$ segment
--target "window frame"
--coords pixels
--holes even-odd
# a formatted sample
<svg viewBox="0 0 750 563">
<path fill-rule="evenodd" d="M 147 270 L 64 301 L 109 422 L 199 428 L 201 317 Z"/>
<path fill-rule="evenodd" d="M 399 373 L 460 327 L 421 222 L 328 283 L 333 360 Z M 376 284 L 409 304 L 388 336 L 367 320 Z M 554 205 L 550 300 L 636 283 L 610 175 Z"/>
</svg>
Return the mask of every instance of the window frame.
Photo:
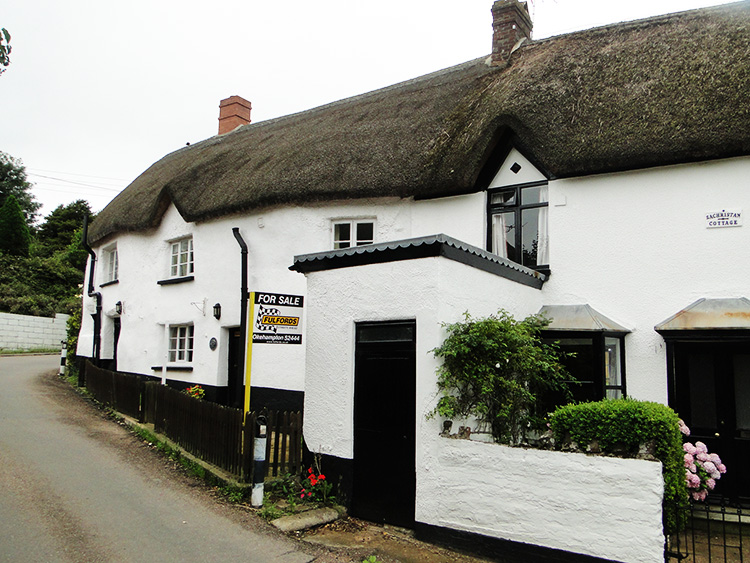
<svg viewBox="0 0 750 563">
<path fill-rule="evenodd" d="M 503 212 L 508 213 L 513 212 L 516 226 L 522 227 L 515 229 L 514 244 L 519 260 L 506 259 L 546 274 L 550 274 L 549 263 L 536 264 L 532 266 L 523 263 L 523 230 L 522 219 L 523 211 L 544 208 L 549 209 L 549 195 L 547 201 L 527 204 L 522 204 L 522 189 L 549 186 L 548 180 L 540 180 L 538 181 L 494 187 L 487 189 L 487 248 L 489 252 L 495 253 L 494 240 L 493 217 Z M 493 196 L 499 193 L 514 191 L 514 204 L 492 203 Z M 547 229 L 549 224 L 547 216 Z M 549 244 L 546 251 L 549 252 Z"/>
<path fill-rule="evenodd" d="M 619 398 L 627 395 L 627 387 L 625 353 L 625 337 L 628 333 L 608 331 L 573 331 L 543 330 L 541 334 L 543 342 L 549 343 L 572 339 L 577 340 L 590 340 L 593 351 L 593 374 L 596 379 L 593 383 L 596 394 L 595 400 L 600 400 L 617 397 L 610 397 L 610 392 L 619 392 Z M 620 381 L 619 385 L 610 385 L 607 381 L 607 359 L 606 348 L 608 339 L 615 339 L 619 341 L 619 365 Z M 571 390 L 575 395 L 575 386 L 571 386 Z"/>
<path fill-rule="evenodd" d="M 191 235 L 168 241 L 169 245 L 169 262 L 168 279 L 175 279 L 188 278 L 193 276 L 195 268 L 194 249 L 194 240 L 192 235 Z M 186 242 L 189 244 L 187 250 L 183 252 L 181 245 Z M 184 255 L 188 256 L 184 262 L 180 259 Z M 182 266 L 186 267 L 184 273 L 182 271 Z M 175 256 L 178 258 L 175 263 Z"/>
<path fill-rule="evenodd" d="M 357 247 L 375 243 L 376 237 L 376 222 L 375 218 L 353 218 L 349 219 L 331 219 L 331 236 L 332 242 L 331 247 L 335 250 Z M 337 225 L 349 225 L 350 232 L 350 236 L 347 242 L 347 246 L 340 246 L 341 240 L 337 239 Z M 368 224 L 372 226 L 372 235 L 371 239 L 359 239 L 357 227 L 362 224 Z"/>
<path fill-rule="evenodd" d="M 113 244 L 104 248 L 102 252 L 104 260 L 104 268 L 102 268 L 102 273 L 104 280 L 101 285 L 102 286 L 113 284 L 119 282 L 119 258 L 117 244 Z"/>
<path fill-rule="evenodd" d="M 195 350 L 195 333 L 193 324 L 176 324 L 168 326 L 167 357 L 167 364 L 172 366 L 177 365 L 190 365 L 193 363 Z"/>
</svg>

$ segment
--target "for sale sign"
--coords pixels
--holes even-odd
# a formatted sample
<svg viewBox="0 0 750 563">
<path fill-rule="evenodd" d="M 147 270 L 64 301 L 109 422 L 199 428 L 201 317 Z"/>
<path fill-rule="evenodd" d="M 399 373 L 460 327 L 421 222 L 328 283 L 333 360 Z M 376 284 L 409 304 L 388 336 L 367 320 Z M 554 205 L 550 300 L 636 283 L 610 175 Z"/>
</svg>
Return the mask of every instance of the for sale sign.
<svg viewBox="0 0 750 563">
<path fill-rule="evenodd" d="M 302 344 L 302 317 L 304 301 L 304 296 L 270 293 L 255 292 L 254 297 L 253 343 L 286 344 Z"/>
</svg>

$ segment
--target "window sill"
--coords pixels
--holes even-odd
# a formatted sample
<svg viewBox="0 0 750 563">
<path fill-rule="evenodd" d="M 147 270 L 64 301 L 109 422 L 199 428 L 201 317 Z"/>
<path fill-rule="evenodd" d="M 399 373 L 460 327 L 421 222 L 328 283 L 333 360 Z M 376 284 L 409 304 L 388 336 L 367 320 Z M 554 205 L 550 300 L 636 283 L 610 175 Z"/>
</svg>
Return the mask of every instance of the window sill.
<svg viewBox="0 0 750 563">
<path fill-rule="evenodd" d="M 98 287 L 102 288 L 107 286 L 114 285 L 119 283 L 119 280 L 117 279 L 115 280 L 113 280 L 100 284 L 100 286 Z"/>
<path fill-rule="evenodd" d="M 170 285 L 182 283 L 189 282 L 194 280 L 194 275 L 188 276 L 175 278 L 171 278 L 157 281 L 157 285 Z"/>
<path fill-rule="evenodd" d="M 193 366 L 167 366 L 166 369 L 167 371 L 184 372 L 193 372 Z M 161 366 L 153 366 L 150 368 L 154 371 L 162 371 L 163 367 Z"/>
</svg>

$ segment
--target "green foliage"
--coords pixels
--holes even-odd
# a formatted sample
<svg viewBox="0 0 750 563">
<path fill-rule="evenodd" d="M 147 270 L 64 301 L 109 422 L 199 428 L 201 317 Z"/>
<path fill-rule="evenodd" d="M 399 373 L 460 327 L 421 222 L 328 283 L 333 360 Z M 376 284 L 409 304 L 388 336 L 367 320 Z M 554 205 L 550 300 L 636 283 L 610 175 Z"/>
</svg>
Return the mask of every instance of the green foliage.
<svg viewBox="0 0 750 563">
<path fill-rule="evenodd" d="M 83 283 L 87 254 L 81 243 L 81 228 L 84 216 L 91 216 L 89 205 L 82 199 L 65 206 L 60 206 L 50 214 L 33 238 L 30 247 L 31 251 L 21 255 L 3 250 L 3 243 L 8 244 L 14 239 L 2 231 L 6 223 L 2 218 L 2 208 L 0 212 L 0 311 L 37 316 L 52 316 L 56 313 L 73 313 L 80 305 L 80 288 Z M 12 194 L 4 200 L 9 207 L 17 196 Z M 16 212 L 16 224 L 18 227 L 18 213 Z M 17 244 L 11 243 L 15 249 Z"/>
<path fill-rule="evenodd" d="M 642 444 L 652 447 L 654 457 L 663 463 L 665 531 L 670 534 L 679 526 L 679 516 L 685 511 L 679 510 L 687 505 L 687 493 L 681 434 L 679 430 L 679 417 L 672 409 L 664 404 L 626 399 L 618 399 L 590 403 L 572 404 L 560 407 L 552 414 L 550 423 L 557 445 L 573 442 L 583 447 L 596 442 L 602 452 L 635 455 Z"/>
<path fill-rule="evenodd" d="M 201 386 L 196 384 L 196 385 L 187 388 L 183 390 L 183 394 L 184 393 L 196 399 L 204 399 L 205 395 L 205 390 Z"/>
<path fill-rule="evenodd" d="M 34 198 L 30 191 L 32 185 L 27 179 L 25 168 L 20 160 L 0 151 L 0 206 L 4 205 L 6 199 L 11 195 L 15 197 L 23 212 L 28 227 L 31 228 L 34 223 L 36 217 L 36 213 L 41 206 Z"/>
<path fill-rule="evenodd" d="M 10 62 L 10 55 L 12 48 L 10 44 L 11 36 L 9 32 L 4 28 L 0 28 L 0 67 L 5 67 L 9 66 Z M 4 68 L 0 68 L 0 75 L 7 70 Z"/>
<path fill-rule="evenodd" d="M 366 558 L 362 560 L 362 563 L 382 563 L 377 559 L 376 555 L 371 555 Z"/>
<path fill-rule="evenodd" d="M 13 256 L 17 256 L 28 257 L 31 238 L 30 232 L 22 211 L 14 195 L 11 195 L 5 199 L 4 203 L 0 209 L 0 251 Z"/>
<path fill-rule="evenodd" d="M 82 307 L 79 301 L 77 308 L 71 312 L 66 324 L 67 333 L 66 344 L 67 349 L 66 356 L 66 370 L 69 375 L 77 375 L 77 367 L 75 363 L 78 335 L 79 335 L 82 319 Z"/>
<path fill-rule="evenodd" d="M 66 205 L 60 205 L 47 216 L 37 231 L 37 240 L 39 244 L 38 252 L 42 255 L 48 256 L 58 252 L 73 249 L 85 252 L 81 244 L 81 232 L 84 218 L 93 219 L 93 214 L 87 201 L 80 199 Z"/>
<path fill-rule="evenodd" d="M 525 442 L 529 433 L 543 431 L 546 423 L 545 416 L 554 404 L 569 400 L 570 394 L 566 382 L 571 378 L 559 361 L 560 353 L 556 347 L 541 342 L 540 332 L 549 322 L 541 316 L 530 316 L 518 322 L 510 314 L 502 310 L 496 315 L 474 320 L 467 312 L 464 321 L 446 325 L 448 336 L 441 346 L 432 351 L 444 362 L 438 370 L 438 387 L 442 395 L 433 413 L 448 418 L 476 417 L 480 422 L 489 425 L 494 439 L 499 442 L 517 444 Z"/>
<path fill-rule="evenodd" d="M 80 307 L 79 286 L 83 281 L 83 274 L 64 260 L 59 254 L 48 258 L 32 257 L 27 258 L 11 256 L 0 252 L 0 311 L 29 315 L 53 317 L 55 313 L 66 313 L 71 314 Z"/>
<path fill-rule="evenodd" d="M 286 515 L 286 512 L 276 506 L 270 498 L 270 495 L 266 494 L 264 497 L 264 501 L 263 505 L 258 514 L 267 521 L 271 521 Z"/>
</svg>

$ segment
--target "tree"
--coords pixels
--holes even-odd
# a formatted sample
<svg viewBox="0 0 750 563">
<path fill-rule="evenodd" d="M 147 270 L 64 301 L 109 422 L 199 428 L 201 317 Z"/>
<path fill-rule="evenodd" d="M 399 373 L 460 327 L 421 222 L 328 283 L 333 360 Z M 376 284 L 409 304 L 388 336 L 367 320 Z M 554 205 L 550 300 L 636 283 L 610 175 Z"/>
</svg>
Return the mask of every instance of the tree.
<svg viewBox="0 0 750 563">
<path fill-rule="evenodd" d="M 30 232 L 21 208 L 13 195 L 6 198 L 4 203 L 0 209 L 0 251 L 13 256 L 17 256 L 28 257 L 31 238 Z"/>
<path fill-rule="evenodd" d="M 45 249 L 41 254 L 48 255 L 66 249 L 72 244 L 77 244 L 80 239 L 80 231 L 85 217 L 92 220 L 93 216 L 89 203 L 84 200 L 80 199 L 66 205 L 60 205 L 48 215 L 38 229 L 36 234 L 39 245 Z"/>
<path fill-rule="evenodd" d="M 10 62 L 10 55 L 12 48 L 10 45 L 11 35 L 5 28 L 0 28 L 0 67 L 5 67 L 9 66 Z M 3 68 L 0 68 L 0 75 L 7 69 Z"/>
<path fill-rule="evenodd" d="M 27 226 L 32 227 L 36 217 L 36 213 L 41 206 L 30 192 L 32 185 L 27 179 L 25 168 L 20 160 L 0 151 L 0 207 L 10 195 L 14 196 L 18 204 L 21 208 L 26 221 Z"/>
<path fill-rule="evenodd" d="M 481 423 L 487 425 L 496 441 L 516 445 L 526 442 L 529 433 L 546 431 L 546 415 L 557 402 L 565 402 L 571 398 L 566 382 L 571 379 L 559 361 L 560 352 L 553 346 L 542 342 L 540 332 L 550 322 L 542 317 L 532 315 L 519 322 L 503 310 L 497 314 L 481 319 L 474 319 L 466 313 L 464 321 L 447 325 L 448 336 L 441 346 L 432 351 L 444 362 L 438 370 L 437 384 L 442 395 L 433 413 L 448 418 L 463 418 L 474 417 Z"/>
</svg>

